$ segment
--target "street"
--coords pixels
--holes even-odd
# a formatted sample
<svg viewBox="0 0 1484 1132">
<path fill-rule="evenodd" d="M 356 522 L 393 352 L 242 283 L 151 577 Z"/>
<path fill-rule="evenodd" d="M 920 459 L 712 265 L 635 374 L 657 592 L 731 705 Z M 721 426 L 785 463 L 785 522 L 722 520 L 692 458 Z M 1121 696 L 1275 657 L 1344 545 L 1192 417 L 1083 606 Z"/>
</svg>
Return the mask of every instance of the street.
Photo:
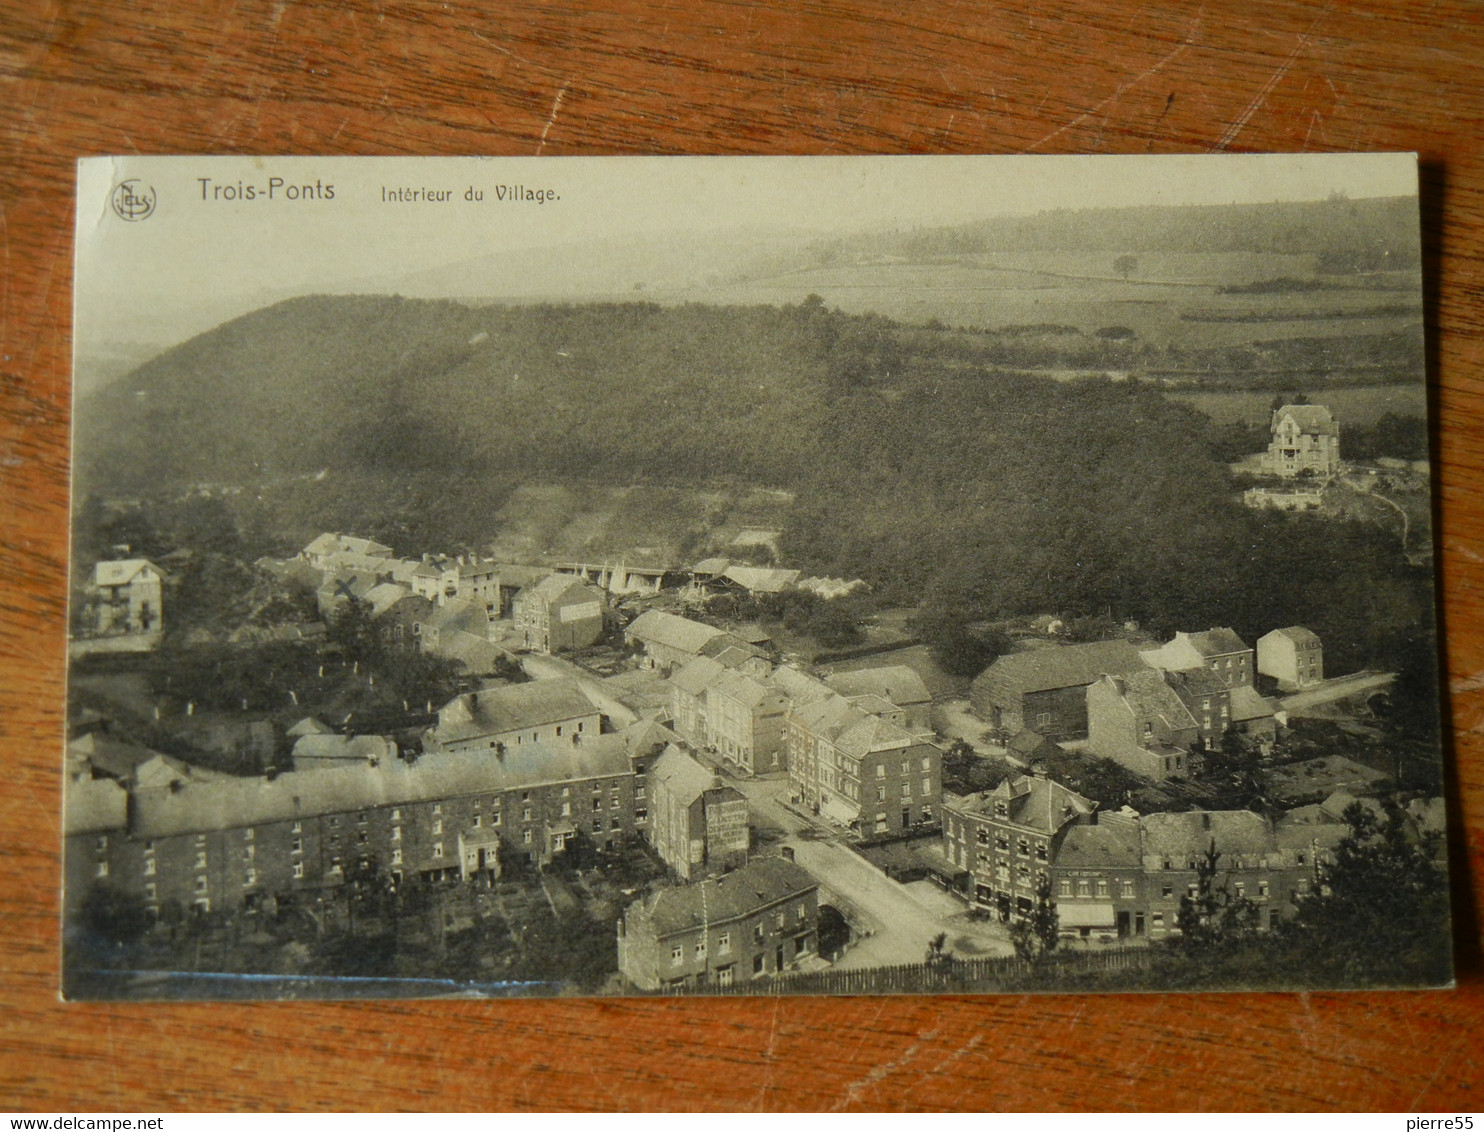
<svg viewBox="0 0 1484 1132">
<path fill-rule="evenodd" d="M 838 906 L 860 936 L 835 965 L 844 969 L 922 962 L 930 940 L 940 933 L 948 935 L 948 949 L 958 955 L 978 957 L 1009 954 L 1013 951 L 1000 925 L 970 920 L 963 903 L 927 879 L 903 885 L 890 879 L 879 869 L 835 839 L 840 835 L 786 805 L 789 784 L 786 778 L 752 779 L 729 778 L 729 783 L 747 797 L 754 823 L 782 831 L 796 861 L 821 882 L 820 901 Z"/>
</svg>

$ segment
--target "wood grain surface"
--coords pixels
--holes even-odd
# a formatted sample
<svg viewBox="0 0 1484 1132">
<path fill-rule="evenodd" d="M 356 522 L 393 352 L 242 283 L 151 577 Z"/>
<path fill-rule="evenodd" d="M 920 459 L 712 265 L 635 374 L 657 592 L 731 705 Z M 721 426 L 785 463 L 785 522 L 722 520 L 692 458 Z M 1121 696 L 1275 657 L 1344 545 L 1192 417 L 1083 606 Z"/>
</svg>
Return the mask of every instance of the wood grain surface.
<svg viewBox="0 0 1484 1132">
<path fill-rule="evenodd" d="M 1183 1109 L 1479 1109 L 1484 1015 L 1475 918 L 1484 859 L 1484 330 L 1484 83 L 1484 7 L 1471 3 L 1114 3 L 1110 0 L 890 3 L 883 0 L 757 0 L 354 4 L 337 0 L 234 0 L 220 3 L 4 1 L 0 11 L 0 733 L 7 779 L 0 793 L 0 1107 L 55 1111 L 294 1108 Z M 347 1005 L 60 1005 L 56 990 L 68 455 L 72 167 L 77 156 L 116 153 L 408 154 L 1197 152 L 1418 150 L 1423 162 L 1430 361 L 1440 488 L 1440 555 L 1455 752 L 1451 804 L 1460 955 L 1458 990 L 1437 993 L 1073 997 L 762 999 Z"/>
</svg>

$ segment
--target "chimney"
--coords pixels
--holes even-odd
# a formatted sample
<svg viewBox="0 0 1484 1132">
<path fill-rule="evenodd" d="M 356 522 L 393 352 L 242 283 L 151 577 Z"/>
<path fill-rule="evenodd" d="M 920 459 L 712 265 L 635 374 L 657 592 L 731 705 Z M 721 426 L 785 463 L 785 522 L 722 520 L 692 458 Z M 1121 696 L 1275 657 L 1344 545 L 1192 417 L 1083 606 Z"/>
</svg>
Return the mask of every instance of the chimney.
<svg viewBox="0 0 1484 1132">
<path fill-rule="evenodd" d="M 1202 821 L 1203 829 L 1207 831 L 1211 830 L 1211 815 L 1209 811 L 1202 811 Z"/>
<path fill-rule="evenodd" d="M 793 847 L 785 845 L 781 847 L 780 853 L 783 859 L 791 861 L 795 861 L 795 852 Z"/>
</svg>

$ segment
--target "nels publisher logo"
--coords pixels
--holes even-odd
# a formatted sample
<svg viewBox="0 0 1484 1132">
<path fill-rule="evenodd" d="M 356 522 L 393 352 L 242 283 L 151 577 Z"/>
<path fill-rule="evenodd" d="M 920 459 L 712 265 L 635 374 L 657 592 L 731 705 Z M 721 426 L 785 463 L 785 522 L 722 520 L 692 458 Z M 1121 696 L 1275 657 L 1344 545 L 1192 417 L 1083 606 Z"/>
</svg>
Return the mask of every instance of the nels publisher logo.
<svg viewBox="0 0 1484 1132">
<path fill-rule="evenodd" d="M 137 179 L 131 179 L 119 183 L 113 190 L 111 197 L 111 205 L 116 214 L 124 220 L 132 222 L 145 220 L 154 213 L 156 205 L 156 195 L 153 188 Z"/>
</svg>

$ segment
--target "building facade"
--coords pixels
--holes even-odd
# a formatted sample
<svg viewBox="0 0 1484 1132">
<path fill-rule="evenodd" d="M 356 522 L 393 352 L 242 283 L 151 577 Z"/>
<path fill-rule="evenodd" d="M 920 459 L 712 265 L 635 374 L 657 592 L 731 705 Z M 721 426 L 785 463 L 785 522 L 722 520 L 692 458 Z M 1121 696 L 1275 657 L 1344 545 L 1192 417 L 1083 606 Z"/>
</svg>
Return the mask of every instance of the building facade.
<svg viewBox="0 0 1484 1132">
<path fill-rule="evenodd" d="M 1002 921 L 1027 914 L 1033 909 L 1038 885 L 1047 878 L 1062 837 L 1069 828 L 1088 820 L 1096 805 L 1053 780 L 1035 774 L 1005 781 L 995 788 L 944 802 L 944 849 L 950 861 L 970 874 L 968 898 L 972 906 L 995 913 Z"/>
<path fill-rule="evenodd" d="M 941 750 L 880 716 L 868 714 L 839 695 L 831 695 L 809 704 L 793 707 L 786 716 L 787 763 L 792 797 L 835 824 L 864 840 L 884 839 L 938 827 L 942 817 Z"/>
<path fill-rule="evenodd" d="M 673 744 L 651 766 L 647 778 L 648 800 L 647 838 L 658 855 L 683 880 L 746 865 L 750 844 L 749 812 L 746 798 L 734 788 L 723 786 L 715 774 Z"/>
<path fill-rule="evenodd" d="M 1275 678 L 1281 691 L 1294 692 L 1320 684 L 1324 681 L 1322 644 L 1317 634 L 1300 625 L 1273 630 L 1258 639 L 1257 646 L 1257 668 L 1260 673 Z"/>
<path fill-rule="evenodd" d="M 793 862 L 777 857 L 760 859 L 725 876 L 656 892 L 628 907 L 618 925 L 618 961 L 620 973 L 632 984 L 644 990 L 681 989 L 714 983 L 728 985 L 779 974 L 818 958 L 818 886 L 811 874 Z"/>
<path fill-rule="evenodd" d="M 523 647 L 544 653 L 586 648 L 600 640 L 604 632 L 606 599 L 603 592 L 573 577 L 553 575 L 534 586 L 523 589 L 514 598 L 512 613 Z"/>
<path fill-rule="evenodd" d="M 1191 749 L 1199 737 L 1198 724 L 1161 671 L 1152 669 L 1125 676 L 1102 676 L 1087 688 L 1088 750 L 1095 755 L 1113 760 L 1139 775 L 1157 781 L 1188 774 Z"/>
<path fill-rule="evenodd" d="M 1304 475 L 1324 476 L 1337 474 L 1341 467 L 1338 423 L 1328 408 L 1318 405 L 1284 405 L 1273 412 L 1270 425 L 1271 439 L 1268 451 L 1261 456 L 1261 469 L 1267 474 L 1285 477 Z"/>
<path fill-rule="evenodd" d="M 1028 728 L 1056 742 L 1087 737 L 1087 687 L 1102 675 L 1127 675 L 1147 667 L 1136 648 L 1124 640 L 1042 647 L 1029 651 L 1001 656 L 972 682 L 970 697 L 975 712 L 992 727 L 1010 737 Z"/>
<path fill-rule="evenodd" d="M 694 745 L 714 751 L 746 775 L 782 771 L 786 766 L 784 727 L 789 700 L 769 682 L 726 667 L 721 661 L 700 656 L 677 671 L 670 679 L 671 707 L 675 730 Z"/>
<path fill-rule="evenodd" d="M 493 753 L 532 744 L 560 747 L 576 746 L 596 738 L 601 730 L 601 713 L 574 680 L 544 680 L 520 684 L 498 685 L 455 697 L 438 710 L 438 724 L 423 735 L 423 747 L 429 753 L 480 750 Z"/>
<path fill-rule="evenodd" d="M 1140 654 L 1148 665 L 1174 671 L 1180 671 L 1204 666 L 1219 676 L 1229 688 L 1252 687 L 1255 670 L 1253 651 L 1231 628 L 1213 628 L 1209 630 L 1191 633 L 1177 631 L 1173 639 L 1155 649 L 1145 650 Z"/>
<path fill-rule="evenodd" d="M 92 629 L 98 635 L 143 634 L 164 632 L 162 606 L 164 572 L 144 558 L 98 562 L 95 566 L 89 596 L 93 608 Z"/>
</svg>

